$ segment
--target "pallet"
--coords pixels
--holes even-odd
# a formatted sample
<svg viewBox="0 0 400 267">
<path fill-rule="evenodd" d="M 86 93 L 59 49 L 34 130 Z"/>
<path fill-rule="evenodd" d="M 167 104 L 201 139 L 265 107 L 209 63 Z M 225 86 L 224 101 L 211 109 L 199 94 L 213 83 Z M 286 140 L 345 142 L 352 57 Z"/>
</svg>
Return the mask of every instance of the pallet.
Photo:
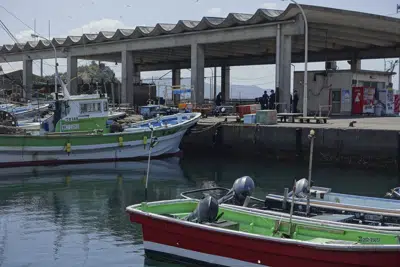
<svg viewBox="0 0 400 267">
<path fill-rule="evenodd" d="M 327 123 L 328 117 L 300 117 L 296 118 L 299 119 L 300 123 L 305 123 L 303 122 L 310 123 L 310 121 L 315 120 L 316 123 L 318 124 L 323 123 Z"/>
</svg>

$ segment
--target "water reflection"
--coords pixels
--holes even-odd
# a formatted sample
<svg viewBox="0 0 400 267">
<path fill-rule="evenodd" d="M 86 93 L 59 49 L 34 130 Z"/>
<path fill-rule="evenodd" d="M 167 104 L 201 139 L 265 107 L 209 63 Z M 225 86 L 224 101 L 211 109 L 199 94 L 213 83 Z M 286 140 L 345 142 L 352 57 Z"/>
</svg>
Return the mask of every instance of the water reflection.
<svg viewBox="0 0 400 267">
<path fill-rule="evenodd" d="M 0 266 L 79 266 L 151 266 L 155 267 L 168 266 L 172 267 L 181 265 L 161 263 L 157 261 L 144 258 L 141 227 L 130 223 L 124 211 L 126 206 L 144 201 L 144 180 L 148 162 L 119 162 L 82 165 L 69 165 L 54 167 L 3 169 L 0 175 Z M 241 160 L 228 162 L 223 159 L 183 159 L 174 158 L 166 160 L 155 160 L 151 162 L 151 167 L 148 197 L 149 201 L 176 198 L 183 191 L 196 188 L 216 186 L 231 187 L 234 180 L 240 176 L 247 175 L 253 177 L 256 183 L 256 196 L 262 197 L 269 192 L 282 192 L 284 186 L 291 186 L 294 177 L 302 178 L 307 172 L 307 166 L 299 165 L 289 165 L 273 162 L 248 162 Z M 317 185 L 333 187 L 335 191 L 380 196 L 390 188 L 397 185 L 397 176 L 354 170 L 329 169 L 316 166 L 313 177 Z"/>
</svg>

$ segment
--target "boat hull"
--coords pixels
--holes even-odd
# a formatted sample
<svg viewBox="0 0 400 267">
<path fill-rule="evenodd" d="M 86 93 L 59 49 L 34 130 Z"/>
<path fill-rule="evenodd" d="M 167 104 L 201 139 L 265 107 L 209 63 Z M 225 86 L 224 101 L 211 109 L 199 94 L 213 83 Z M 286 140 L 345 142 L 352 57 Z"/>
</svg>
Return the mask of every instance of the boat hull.
<svg viewBox="0 0 400 267">
<path fill-rule="evenodd" d="M 147 159 L 150 149 L 150 143 L 151 135 L 150 130 L 144 127 L 132 127 L 121 133 L 103 134 L 74 134 L 54 135 L 36 136 L 28 135 L 14 136 L 4 135 L 0 136 L 0 168 L 10 167 L 48 165 L 75 164 L 82 163 L 127 160 L 138 160 Z M 153 136 L 157 138 L 157 144 L 152 148 L 150 153 L 153 158 L 157 158 L 174 155 L 179 152 L 179 146 L 182 138 L 189 128 L 193 126 L 200 118 L 200 114 L 193 114 L 191 119 L 174 126 L 155 128 Z"/>
<path fill-rule="evenodd" d="M 144 145 L 142 139 L 121 147 L 117 145 L 96 148 L 82 149 L 76 148 L 72 145 L 70 153 L 67 153 L 63 147 L 56 151 L 49 151 L 45 149 L 42 151 L 24 151 L 23 149 L 15 151 L 0 151 L 0 160 L 1 158 L 0 168 L 26 166 L 49 165 L 71 164 L 95 162 L 104 162 L 124 160 L 142 160 L 147 159 L 149 152 L 149 144 Z M 180 151 L 179 146 L 182 138 L 186 131 L 180 131 L 172 135 L 164 137 L 158 139 L 159 143 L 151 150 L 151 157 L 156 158 L 165 157 L 175 155 Z"/>
<path fill-rule="evenodd" d="M 331 267 L 341 266 L 390 267 L 398 266 L 400 255 L 399 251 L 374 251 L 374 246 L 364 250 L 353 250 L 347 246 L 332 248 L 315 245 L 302 245 L 284 241 L 265 240 L 241 233 L 229 234 L 216 228 L 205 229 L 205 227 L 199 227 L 177 223 L 157 218 L 145 213 L 130 213 L 131 222 L 142 224 L 144 247 L 147 255 L 157 255 L 163 257 L 171 256 L 180 260 L 199 262 L 216 266 L 271 266 L 275 267 L 286 266 Z"/>
</svg>

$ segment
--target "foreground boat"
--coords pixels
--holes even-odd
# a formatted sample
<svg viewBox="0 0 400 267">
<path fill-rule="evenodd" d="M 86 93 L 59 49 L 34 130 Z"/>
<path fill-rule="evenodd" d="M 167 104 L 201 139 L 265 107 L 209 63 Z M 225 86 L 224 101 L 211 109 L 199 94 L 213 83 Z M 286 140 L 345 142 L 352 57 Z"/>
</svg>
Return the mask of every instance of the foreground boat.
<svg viewBox="0 0 400 267">
<path fill-rule="evenodd" d="M 399 232 L 394 232 L 353 229 L 349 227 L 331 227 L 292 221 L 286 218 L 281 218 L 224 205 L 218 207 L 216 200 L 209 196 L 199 202 L 192 199 L 163 201 L 133 205 L 126 208 L 131 221 L 142 225 L 144 245 L 146 255 L 156 255 L 164 258 L 199 263 L 203 266 L 207 265 L 214 266 L 305 266 L 311 267 L 340 266 L 396 267 L 400 261 L 400 248 Z"/>
<path fill-rule="evenodd" d="M 181 197 L 187 199 L 201 199 L 206 196 L 211 195 L 219 199 L 220 204 L 232 205 L 238 207 L 247 207 L 266 214 L 281 214 L 278 216 L 288 217 L 290 212 L 303 220 L 315 222 L 322 221 L 324 223 L 353 224 L 371 229 L 383 229 L 395 231 L 400 231 L 400 214 L 399 210 L 395 209 L 398 205 L 398 200 L 385 199 L 364 197 L 358 196 L 360 198 L 373 199 L 377 199 L 378 202 L 387 203 L 386 208 L 383 204 L 380 208 L 376 207 L 346 205 L 335 203 L 330 203 L 316 204 L 313 199 L 310 202 L 310 214 L 306 213 L 307 202 L 303 192 L 307 186 L 303 178 L 296 183 L 295 196 L 300 194 L 303 198 L 299 200 L 293 196 L 293 192 L 288 193 L 284 196 L 268 194 L 265 200 L 253 197 L 252 196 L 255 186 L 252 178 L 247 175 L 236 180 L 231 189 L 216 187 L 192 190 L 181 193 Z M 294 198 L 293 210 L 291 203 Z M 284 192 L 288 192 L 287 188 Z"/>
<path fill-rule="evenodd" d="M 367 222 L 378 225 L 391 225 L 395 224 L 400 226 L 400 200 L 383 198 L 371 197 L 346 194 L 333 193 L 330 188 L 318 187 L 313 186 L 310 190 L 310 207 L 315 212 L 324 212 L 345 214 L 354 215 L 356 220 L 360 222 Z M 271 194 L 267 194 L 265 200 L 265 206 L 269 207 L 276 210 L 279 209 L 287 203 L 288 207 L 291 204 L 292 200 L 289 192 L 289 198 L 283 195 Z M 305 192 L 306 190 L 306 181 L 302 179 L 298 183 L 303 185 L 297 194 L 295 192 L 294 203 L 294 210 L 297 212 L 303 212 L 307 201 Z"/>
</svg>

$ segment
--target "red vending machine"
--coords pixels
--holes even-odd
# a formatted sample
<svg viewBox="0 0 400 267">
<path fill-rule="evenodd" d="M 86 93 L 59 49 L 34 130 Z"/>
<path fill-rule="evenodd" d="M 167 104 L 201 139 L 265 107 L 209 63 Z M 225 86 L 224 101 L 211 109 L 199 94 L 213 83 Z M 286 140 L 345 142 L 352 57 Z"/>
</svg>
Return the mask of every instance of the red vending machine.
<svg viewBox="0 0 400 267">
<path fill-rule="evenodd" d="M 353 87 L 352 90 L 352 114 L 362 114 L 363 112 L 364 94 L 364 87 Z"/>
<path fill-rule="evenodd" d="M 400 112 L 400 95 L 396 94 L 394 96 L 394 112 L 395 114 L 399 114 Z"/>
</svg>

